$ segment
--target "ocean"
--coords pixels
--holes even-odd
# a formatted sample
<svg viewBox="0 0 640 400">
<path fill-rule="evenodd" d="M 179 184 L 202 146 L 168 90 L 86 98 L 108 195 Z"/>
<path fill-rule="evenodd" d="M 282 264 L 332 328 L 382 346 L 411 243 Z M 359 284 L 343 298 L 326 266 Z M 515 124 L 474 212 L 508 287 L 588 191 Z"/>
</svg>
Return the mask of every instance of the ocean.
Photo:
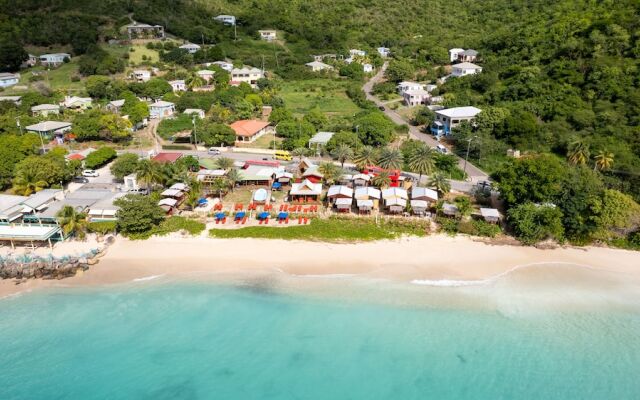
<svg viewBox="0 0 640 400">
<path fill-rule="evenodd" d="M 396 288 L 377 281 L 350 284 L 347 278 L 335 278 L 301 290 L 281 289 L 272 281 L 229 284 L 152 279 L 107 287 L 46 289 L 0 300 L 0 399 L 375 399 L 566 399 L 640 399 L 640 307 L 627 294 L 638 288 L 609 283 L 594 291 L 589 277 L 572 278 L 584 291 L 569 290 L 564 276 L 544 280 L 544 289 L 532 297 L 522 292 L 543 283 L 521 275 L 510 282 L 486 284 L 474 288 L 422 284 Z M 576 301 L 587 291 L 592 294 L 586 304 Z"/>
</svg>

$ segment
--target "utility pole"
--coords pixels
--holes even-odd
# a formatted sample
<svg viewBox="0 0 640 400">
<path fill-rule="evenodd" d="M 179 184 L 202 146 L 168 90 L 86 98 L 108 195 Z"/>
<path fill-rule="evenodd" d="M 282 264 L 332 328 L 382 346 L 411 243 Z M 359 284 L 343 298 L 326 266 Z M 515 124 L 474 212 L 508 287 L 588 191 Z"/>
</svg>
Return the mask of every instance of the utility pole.
<svg viewBox="0 0 640 400">
<path fill-rule="evenodd" d="M 20 121 L 20 117 L 16 117 L 16 121 L 17 121 L 16 123 L 20 130 L 20 134 L 22 135 L 23 133 L 23 129 Z"/>
<path fill-rule="evenodd" d="M 196 128 L 195 119 L 196 118 L 194 114 L 192 117 L 193 130 L 194 138 L 194 142 L 196 151 L 198 150 L 197 143 L 198 143 L 197 140 Z"/>
<path fill-rule="evenodd" d="M 474 136 L 467 139 L 468 143 L 465 159 L 463 171 L 466 176 L 466 170 L 468 159 L 469 154 L 470 150 L 470 145 L 473 139 L 477 138 L 477 136 Z"/>
</svg>

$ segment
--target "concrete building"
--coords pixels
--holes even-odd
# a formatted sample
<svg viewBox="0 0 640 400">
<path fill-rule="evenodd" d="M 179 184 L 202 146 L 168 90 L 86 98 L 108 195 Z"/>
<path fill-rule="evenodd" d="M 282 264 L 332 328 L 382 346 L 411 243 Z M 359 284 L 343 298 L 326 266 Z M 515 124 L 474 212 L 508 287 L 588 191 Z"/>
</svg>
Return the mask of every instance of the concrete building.
<svg viewBox="0 0 640 400">
<path fill-rule="evenodd" d="M 165 34 L 164 27 L 160 25 L 155 25 L 143 24 L 135 22 L 134 23 L 126 26 L 127 32 L 130 40 L 135 39 L 165 39 Z"/>
<path fill-rule="evenodd" d="M 221 22 L 226 25 L 233 26 L 237 25 L 236 24 L 236 17 L 232 15 L 219 15 L 215 17 L 214 16 L 214 20 Z"/>
<path fill-rule="evenodd" d="M 333 70 L 334 68 L 332 66 L 319 61 L 314 61 L 304 64 L 308 67 L 314 72 L 318 72 L 326 70 Z"/>
<path fill-rule="evenodd" d="M 430 129 L 432 133 L 437 136 L 447 135 L 451 135 L 451 130 L 466 121 L 473 121 L 475 118 L 482 110 L 471 106 L 465 107 L 457 107 L 435 111 L 436 117 Z"/>
<path fill-rule="evenodd" d="M 19 74 L 7 73 L 0 73 L 0 88 L 6 88 L 12 86 L 13 86 L 19 83 L 20 76 Z"/>
<path fill-rule="evenodd" d="M 187 89 L 186 84 L 184 80 L 172 80 L 174 81 L 169 81 L 170 86 L 171 85 L 173 92 L 186 91 Z"/>
<path fill-rule="evenodd" d="M 236 132 L 236 143 L 251 143 L 265 134 L 272 132 L 273 129 L 268 122 L 255 120 L 239 120 L 229 125 Z"/>
<path fill-rule="evenodd" d="M 476 74 L 482 72 L 482 67 L 472 63 L 468 62 L 463 62 L 463 63 L 452 65 L 452 71 L 451 76 L 455 77 L 459 77 Z"/>
<path fill-rule="evenodd" d="M 59 115 L 60 111 L 60 107 L 59 105 L 49 104 L 42 104 L 31 107 L 31 112 L 33 116 L 42 116 L 55 115 Z"/>
<path fill-rule="evenodd" d="M 193 54 L 200 50 L 201 48 L 201 46 L 196 44 L 191 43 L 187 43 L 180 46 L 178 47 L 181 49 L 186 50 L 189 54 Z"/>
<path fill-rule="evenodd" d="M 47 67 L 56 67 L 71 59 L 71 55 L 67 53 L 52 53 L 50 54 L 44 54 L 39 57 L 40 64 Z"/>
<path fill-rule="evenodd" d="M 262 70 L 254 67 L 244 67 L 242 68 L 234 68 L 231 72 L 231 85 L 238 85 L 244 82 L 250 85 L 255 88 L 258 80 L 264 78 L 264 74 Z"/>
<path fill-rule="evenodd" d="M 155 119 L 160 119 L 170 117 L 174 115 L 175 111 L 175 104 L 171 102 L 163 101 L 157 101 L 149 106 L 150 118 Z"/>
<path fill-rule="evenodd" d="M 259 30 L 258 32 L 262 40 L 271 41 L 276 40 L 277 38 L 277 31 L 275 30 Z"/>
</svg>

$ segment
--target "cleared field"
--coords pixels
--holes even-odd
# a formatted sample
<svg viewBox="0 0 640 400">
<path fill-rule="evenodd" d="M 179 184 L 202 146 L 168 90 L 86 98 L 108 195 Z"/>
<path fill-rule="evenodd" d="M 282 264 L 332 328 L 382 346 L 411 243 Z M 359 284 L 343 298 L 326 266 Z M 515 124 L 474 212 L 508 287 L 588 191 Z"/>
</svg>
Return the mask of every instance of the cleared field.
<svg viewBox="0 0 640 400">
<path fill-rule="evenodd" d="M 312 80 L 296 81 L 285 82 L 282 87 L 280 94 L 284 100 L 286 107 L 296 114 L 305 114 L 310 110 L 317 107 L 323 112 L 329 115 L 340 116 L 351 116 L 361 110 L 358 106 L 349 99 L 346 93 L 346 87 L 347 83 L 328 79 L 316 79 Z"/>
</svg>

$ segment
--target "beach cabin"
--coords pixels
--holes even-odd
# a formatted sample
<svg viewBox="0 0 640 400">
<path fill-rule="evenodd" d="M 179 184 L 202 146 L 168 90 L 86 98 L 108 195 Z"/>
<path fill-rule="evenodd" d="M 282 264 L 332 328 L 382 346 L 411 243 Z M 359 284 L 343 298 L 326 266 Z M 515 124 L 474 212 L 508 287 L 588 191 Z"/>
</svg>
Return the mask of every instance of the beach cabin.
<svg viewBox="0 0 640 400">
<path fill-rule="evenodd" d="M 500 222 L 501 217 L 499 212 L 497 209 L 491 208 L 480 208 L 480 213 L 482 218 L 487 222 L 496 224 Z"/>
<path fill-rule="evenodd" d="M 156 204 L 159 206 L 168 214 L 172 214 L 174 210 L 177 206 L 178 205 L 178 201 L 176 199 L 172 198 L 163 198 Z"/>
<path fill-rule="evenodd" d="M 384 201 L 384 205 L 388 212 L 393 213 L 398 213 L 403 212 L 407 205 L 408 195 L 407 190 L 396 187 L 391 187 L 381 191 L 381 195 Z"/>
<path fill-rule="evenodd" d="M 173 116 L 175 112 L 175 104 L 171 102 L 163 101 L 157 101 L 149 106 L 150 114 L 150 118 L 155 119 L 161 119 Z"/>
<path fill-rule="evenodd" d="M 274 173 L 274 183 L 278 183 L 282 186 L 290 184 L 294 177 L 292 173 L 281 170 L 278 171 Z"/>
<path fill-rule="evenodd" d="M 350 211 L 353 204 L 353 198 L 339 198 L 335 199 L 334 205 L 338 212 L 348 212 Z"/>
<path fill-rule="evenodd" d="M 187 43 L 180 46 L 178 47 L 181 49 L 186 51 L 190 54 L 194 54 L 201 49 L 201 46 L 193 43 Z"/>
<path fill-rule="evenodd" d="M 366 187 L 357 187 L 354 192 L 354 197 L 356 200 L 356 204 L 360 213 L 369 213 L 375 208 L 379 208 L 379 201 L 381 198 L 381 192 L 379 189 L 372 187 Z"/>
<path fill-rule="evenodd" d="M 313 166 L 313 167 L 306 169 L 302 175 L 303 178 L 315 183 L 320 182 L 323 180 L 324 176 L 319 170 L 319 166 Z"/>
<path fill-rule="evenodd" d="M 298 170 L 300 174 L 302 174 L 307 170 L 311 168 L 317 168 L 317 165 L 311 160 L 307 158 L 303 158 L 299 163 L 297 167 L 297 171 Z"/>
<path fill-rule="evenodd" d="M 318 201 L 320 196 L 322 193 L 322 183 L 315 183 L 307 179 L 306 179 L 299 183 L 293 183 L 290 192 L 290 196 L 292 201 L 300 201 L 305 202 L 314 201 Z"/>
<path fill-rule="evenodd" d="M 365 214 L 369 213 L 373 210 L 374 206 L 375 205 L 373 200 L 357 199 L 356 200 L 356 205 L 360 214 Z"/>
<path fill-rule="evenodd" d="M 413 200 L 419 200 L 428 202 L 430 206 L 438 201 L 438 195 L 437 191 L 429 188 L 421 187 L 412 187 L 411 198 Z"/>
<path fill-rule="evenodd" d="M 354 190 L 348 186 L 338 185 L 333 185 L 328 189 L 327 196 L 329 203 L 336 204 L 337 199 L 352 199 L 353 197 Z"/>
<path fill-rule="evenodd" d="M 459 210 L 457 206 L 453 204 L 449 203 L 443 203 L 442 208 L 442 213 L 446 216 L 451 217 L 455 217 L 459 215 Z"/>
<path fill-rule="evenodd" d="M 356 187 L 361 187 L 368 186 L 371 179 L 372 179 L 371 175 L 365 174 L 354 174 L 352 178 L 353 186 Z"/>
</svg>

